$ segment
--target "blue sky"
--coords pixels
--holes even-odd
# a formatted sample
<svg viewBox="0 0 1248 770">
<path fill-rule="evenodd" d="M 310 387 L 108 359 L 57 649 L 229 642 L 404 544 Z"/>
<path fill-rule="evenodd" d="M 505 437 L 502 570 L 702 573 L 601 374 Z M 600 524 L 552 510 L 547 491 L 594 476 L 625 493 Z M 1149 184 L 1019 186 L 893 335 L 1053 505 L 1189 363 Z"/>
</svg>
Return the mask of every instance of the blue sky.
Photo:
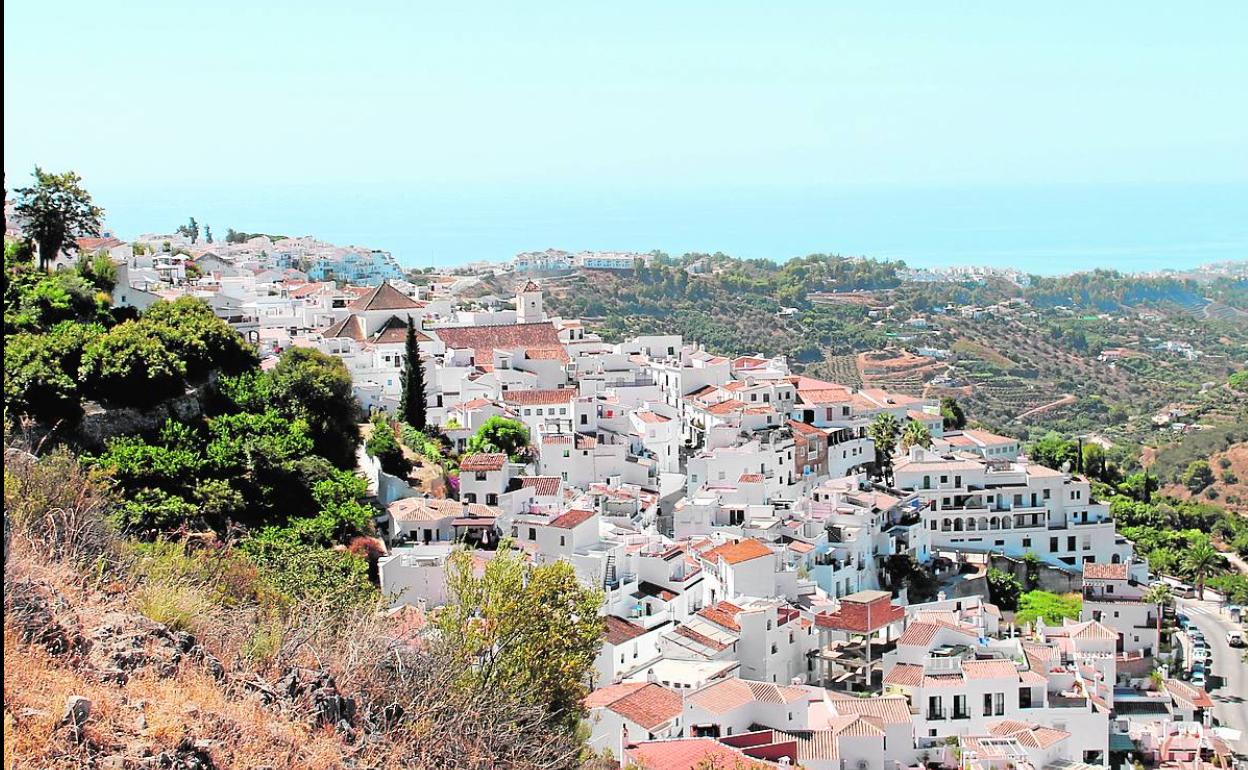
<svg viewBox="0 0 1248 770">
<path fill-rule="evenodd" d="M 966 185 L 1131 182 L 1242 182 L 1248 179 L 1248 13 L 1243 1 L 1047 3 L 910 4 L 670 2 L 588 3 L 184 2 L 15 0 L 4 2 L 5 171 L 15 183 L 34 163 L 77 169 L 91 181 L 139 189 L 169 182 L 212 185 L 281 181 L 290 184 L 400 183 L 423 187 L 553 186 L 693 189 L 724 184 L 789 187 L 807 185 Z"/>
</svg>

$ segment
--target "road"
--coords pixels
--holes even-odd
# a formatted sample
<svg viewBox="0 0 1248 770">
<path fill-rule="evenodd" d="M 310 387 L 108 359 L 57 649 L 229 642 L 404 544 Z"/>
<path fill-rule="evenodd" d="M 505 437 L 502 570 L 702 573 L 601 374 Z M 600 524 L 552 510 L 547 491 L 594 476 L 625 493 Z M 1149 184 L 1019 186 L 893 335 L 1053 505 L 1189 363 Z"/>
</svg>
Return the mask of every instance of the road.
<svg viewBox="0 0 1248 770">
<path fill-rule="evenodd" d="M 1209 645 L 1212 656 L 1212 673 L 1217 679 L 1210 682 L 1210 694 L 1215 702 L 1214 715 L 1219 725 L 1241 731 L 1240 739 L 1231 746 L 1240 755 L 1248 754 L 1248 664 L 1243 659 L 1244 648 L 1231 648 L 1226 640 L 1226 633 L 1236 627 L 1221 610 L 1218 602 L 1178 598 L 1176 602 L 1176 609 L 1188 616 L 1203 633 Z"/>
</svg>

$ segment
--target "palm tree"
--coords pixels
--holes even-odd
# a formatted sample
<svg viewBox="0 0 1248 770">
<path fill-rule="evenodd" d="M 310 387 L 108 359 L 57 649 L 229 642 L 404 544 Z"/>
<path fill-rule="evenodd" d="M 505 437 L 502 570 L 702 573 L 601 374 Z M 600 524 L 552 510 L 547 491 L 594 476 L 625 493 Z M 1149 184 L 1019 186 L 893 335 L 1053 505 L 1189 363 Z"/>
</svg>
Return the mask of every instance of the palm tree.
<svg viewBox="0 0 1248 770">
<path fill-rule="evenodd" d="M 868 435 L 875 443 L 876 465 L 881 468 L 882 477 L 886 468 L 891 474 L 892 456 L 900 431 L 900 426 L 896 417 L 890 413 L 884 412 L 877 415 L 873 421 L 867 428 Z"/>
<path fill-rule="evenodd" d="M 1173 602 L 1173 596 L 1171 588 L 1166 582 L 1157 582 L 1148 589 L 1143 598 L 1145 602 L 1153 604 L 1157 607 L 1157 617 L 1156 622 L 1159 639 L 1159 645 L 1161 640 L 1162 626 L 1162 616 L 1164 612 L 1164 607 Z"/>
<path fill-rule="evenodd" d="M 907 452 L 913 446 L 921 446 L 928 449 L 932 443 L 932 437 L 929 429 L 924 424 L 914 420 L 909 420 L 901 434 L 901 444 L 903 452 Z"/>
<path fill-rule="evenodd" d="M 1198 590 L 1198 597 L 1203 601 L 1206 579 L 1222 565 L 1222 557 L 1209 541 L 1201 541 L 1192 545 L 1184 556 L 1182 561 L 1185 571 L 1195 580 Z"/>
</svg>

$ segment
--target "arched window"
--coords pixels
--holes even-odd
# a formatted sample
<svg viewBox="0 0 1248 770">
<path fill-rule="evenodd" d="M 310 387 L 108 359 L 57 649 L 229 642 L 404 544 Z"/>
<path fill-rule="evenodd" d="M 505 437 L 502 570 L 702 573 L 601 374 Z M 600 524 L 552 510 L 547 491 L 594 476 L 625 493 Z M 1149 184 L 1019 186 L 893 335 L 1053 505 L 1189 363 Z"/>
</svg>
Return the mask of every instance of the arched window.
<svg viewBox="0 0 1248 770">
<path fill-rule="evenodd" d="M 1003 529 L 1010 529 L 1012 525 L 1010 515 L 1002 517 L 1001 525 Z"/>
<path fill-rule="evenodd" d="M 987 530 L 989 527 L 989 520 L 985 517 L 981 517 L 979 520 L 979 530 Z"/>
<path fill-rule="evenodd" d="M 946 531 L 946 532 L 951 530 L 951 519 L 945 518 L 942 522 L 942 531 Z"/>
<path fill-rule="evenodd" d="M 953 525 L 954 531 L 963 531 L 963 520 L 960 518 L 955 518 L 953 521 Z"/>
<path fill-rule="evenodd" d="M 1121 562 L 1121 556 L 1116 553 L 1111 556 L 1111 563 L 1117 564 Z"/>
<path fill-rule="evenodd" d="M 991 518 L 990 525 L 992 529 L 998 529 L 1000 526 L 1000 522 L 999 517 L 995 516 Z"/>
<path fill-rule="evenodd" d="M 967 519 L 966 528 L 969 531 L 975 531 L 977 526 L 976 518 L 972 517 Z"/>
</svg>

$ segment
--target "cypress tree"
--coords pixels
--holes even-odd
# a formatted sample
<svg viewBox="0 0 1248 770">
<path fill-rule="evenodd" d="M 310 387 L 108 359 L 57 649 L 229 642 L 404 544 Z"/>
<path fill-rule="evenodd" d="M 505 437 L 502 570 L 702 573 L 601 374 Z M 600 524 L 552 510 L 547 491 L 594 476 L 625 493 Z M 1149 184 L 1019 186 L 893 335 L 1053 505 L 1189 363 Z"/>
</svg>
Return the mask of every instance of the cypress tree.
<svg viewBox="0 0 1248 770">
<path fill-rule="evenodd" d="M 415 326 L 409 314 L 407 321 L 407 328 L 405 344 L 405 359 L 402 377 L 402 392 L 400 400 L 401 418 L 415 429 L 422 431 L 426 429 L 426 407 L 424 374 L 417 342 Z"/>
</svg>

